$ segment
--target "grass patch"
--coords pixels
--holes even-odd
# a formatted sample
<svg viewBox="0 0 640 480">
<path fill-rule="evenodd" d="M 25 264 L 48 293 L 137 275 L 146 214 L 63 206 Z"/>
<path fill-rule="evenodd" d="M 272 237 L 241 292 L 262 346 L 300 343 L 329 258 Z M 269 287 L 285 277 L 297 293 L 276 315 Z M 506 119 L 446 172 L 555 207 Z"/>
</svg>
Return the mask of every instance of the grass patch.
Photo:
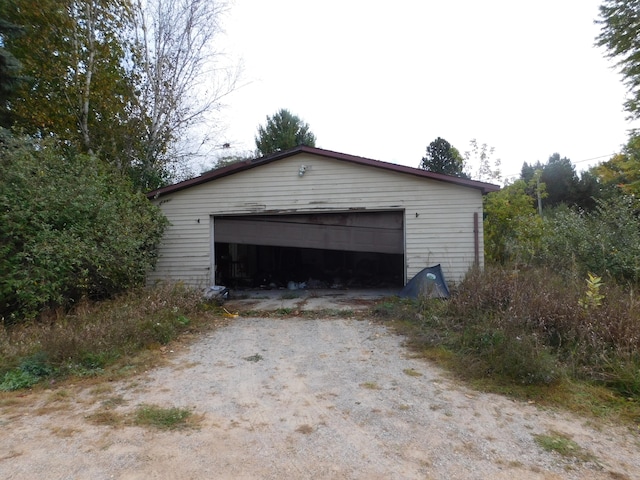
<svg viewBox="0 0 640 480">
<path fill-rule="evenodd" d="M 202 415 L 194 415 L 189 409 L 173 407 L 166 408 L 157 405 L 145 404 L 140 405 L 130 414 L 115 411 L 114 407 L 123 404 L 120 400 L 115 398 L 113 402 L 109 400 L 103 402 L 102 408 L 86 416 L 85 419 L 92 424 L 97 425 L 115 427 L 129 426 L 133 425 L 153 428 L 163 430 L 176 430 L 196 427 L 202 419 Z"/>
<path fill-rule="evenodd" d="M 413 300 L 389 298 L 380 302 L 370 311 L 377 319 L 390 323 L 398 333 L 407 336 L 407 343 L 418 355 L 440 364 L 479 389 L 500 393 L 550 406 L 559 406 L 575 412 L 635 425 L 640 425 L 640 302 L 630 287 L 623 288 L 612 283 L 600 286 L 601 303 L 585 306 L 584 301 L 588 286 L 583 279 L 573 279 L 542 268 L 523 271 L 487 267 L 483 272 L 473 270 L 455 290 L 455 294 L 448 300 L 433 299 Z"/>
<path fill-rule="evenodd" d="M 256 353 L 256 354 L 244 358 L 244 360 L 251 362 L 256 363 L 261 360 L 263 360 L 263 358 L 260 354 Z"/>
<path fill-rule="evenodd" d="M 9 391 L 29 388 L 45 380 L 60 379 L 67 377 L 120 376 L 140 371 L 136 366 L 149 361 L 151 357 L 159 357 L 158 349 L 182 335 L 193 333 L 223 323 L 220 307 L 203 299 L 200 291 L 179 285 L 162 285 L 149 289 L 134 289 L 114 299 L 101 302 L 82 302 L 69 312 L 57 311 L 44 313 L 39 320 L 24 324 L 0 325 L 0 391 Z"/>
<path fill-rule="evenodd" d="M 410 369 L 404 369 L 403 372 L 405 375 L 413 377 L 420 377 L 424 375 L 412 368 Z"/>
<path fill-rule="evenodd" d="M 189 422 L 192 412 L 188 409 L 172 407 L 173 408 L 165 408 L 155 405 L 141 405 L 136 409 L 134 424 L 141 426 L 151 426 L 159 429 L 170 430 L 181 429 L 190 426 Z"/>
<path fill-rule="evenodd" d="M 375 382 L 365 382 L 360 384 L 361 387 L 366 389 L 375 390 L 379 390 L 380 388 L 380 386 Z"/>
<path fill-rule="evenodd" d="M 104 407 L 109 408 L 115 408 L 119 406 L 123 405 L 126 403 L 125 399 L 121 396 L 115 396 L 117 397 L 113 397 L 107 398 L 101 401 L 101 405 Z"/>
<path fill-rule="evenodd" d="M 124 422 L 125 417 L 121 414 L 108 409 L 103 409 L 86 416 L 85 419 L 89 422 L 95 425 L 116 427 L 117 426 L 121 426 Z"/>
<path fill-rule="evenodd" d="M 563 456 L 564 457 L 573 458 L 582 461 L 590 461 L 595 459 L 593 455 L 581 447 L 567 435 L 557 432 L 551 432 L 548 434 L 533 435 L 537 444 L 544 450 L 550 452 L 554 452 Z"/>
</svg>

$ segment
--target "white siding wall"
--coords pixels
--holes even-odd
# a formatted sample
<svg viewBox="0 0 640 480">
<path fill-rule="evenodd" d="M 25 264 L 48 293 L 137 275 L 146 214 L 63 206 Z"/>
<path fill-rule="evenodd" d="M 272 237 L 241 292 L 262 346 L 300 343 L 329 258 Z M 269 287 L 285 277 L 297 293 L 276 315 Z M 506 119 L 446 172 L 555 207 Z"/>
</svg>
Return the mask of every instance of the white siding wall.
<svg viewBox="0 0 640 480">
<path fill-rule="evenodd" d="M 346 211 L 354 209 L 381 210 L 402 208 L 405 212 L 407 281 L 424 267 L 440 263 L 448 281 L 459 281 L 474 263 L 474 212 L 479 214 L 480 259 L 483 263 L 482 196 L 479 190 L 395 172 L 307 154 L 299 154 L 164 196 L 155 200 L 171 223 L 163 240 L 156 270 L 149 275 L 149 282 L 168 279 L 184 281 L 193 285 L 202 286 L 211 283 L 211 216 L 224 214 L 291 213 Z M 300 165 L 308 166 L 304 176 L 297 175 Z"/>
</svg>

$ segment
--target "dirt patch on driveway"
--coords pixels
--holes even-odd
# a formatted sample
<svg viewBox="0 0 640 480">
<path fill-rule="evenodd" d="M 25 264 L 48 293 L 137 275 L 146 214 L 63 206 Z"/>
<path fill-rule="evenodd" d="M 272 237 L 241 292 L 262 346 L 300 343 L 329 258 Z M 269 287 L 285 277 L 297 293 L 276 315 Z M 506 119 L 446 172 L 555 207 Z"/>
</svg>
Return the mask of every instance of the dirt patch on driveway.
<svg viewBox="0 0 640 480">
<path fill-rule="evenodd" d="M 125 381 L 80 388 L 69 387 L 18 397 L 5 397 L 0 408 L 0 479 L 199 479 L 208 478 L 233 479 L 628 479 L 640 478 L 639 438 L 623 428 L 596 426 L 577 418 L 464 388 L 425 361 L 411 357 L 399 338 L 381 325 L 364 320 L 349 319 L 251 318 L 239 318 L 178 351 L 167 351 L 167 365 Z M 198 428 L 175 431 L 161 431 L 133 426 L 98 426 L 88 420 L 103 411 L 125 416 L 141 403 L 191 409 L 199 418 Z M 581 455 L 564 456 L 543 450 L 535 440 L 536 434 L 572 439 Z"/>
<path fill-rule="evenodd" d="M 398 289 L 353 289 L 349 290 L 339 289 L 301 289 L 295 290 L 279 289 L 271 290 L 248 290 L 232 292 L 231 300 L 224 305 L 229 309 L 244 312 L 251 311 L 255 312 L 286 311 L 298 312 L 323 311 L 330 312 L 361 311 L 370 308 L 376 301 L 397 295 L 399 291 Z"/>
</svg>

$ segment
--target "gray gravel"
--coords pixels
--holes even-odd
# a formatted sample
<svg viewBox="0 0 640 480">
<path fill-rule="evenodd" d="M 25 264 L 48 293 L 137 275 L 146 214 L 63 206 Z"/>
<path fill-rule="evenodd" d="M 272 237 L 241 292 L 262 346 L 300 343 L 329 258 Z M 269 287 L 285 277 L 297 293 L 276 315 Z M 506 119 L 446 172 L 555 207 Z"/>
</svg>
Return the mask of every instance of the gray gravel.
<svg viewBox="0 0 640 480">
<path fill-rule="evenodd" d="M 203 417 L 198 430 L 163 432 L 128 426 L 115 428 L 90 425 L 83 418 L 102 405 L 88 402 L 91 392 L 78 393 L 77 403 L 64 410 L 36 415 L 22 412 L 7 420 L 0 446 L 0 478 L 19 479 L 46 478 L 104 479 L 190 478 L 253 479 L 606 479 L 640 479 L 639 437 L 624 429 L 600 426 L 562 413 L 542 411 L 533 405 L 468 390 L 422 359 L 414 358 L 402 346 L 402 338 L 390 333 L 383 325 L 352 319 L 285 319 L 239 318 L 181 351 L 168 352 L 169 364 L 133 380 L 114 384 L 111 396 L 125 400 L 118 410 L 126 413 L 142 403 L 189 408 Z M 543 451 L 535 442 L 534 434 L 565 434 L 591 455 L 591 460 L 578 460 Z M 74 430 L 66 436 L 55 432 L 54 426 Z M 30 449 L 20 447 L 22 439 Z"/>
</svg>

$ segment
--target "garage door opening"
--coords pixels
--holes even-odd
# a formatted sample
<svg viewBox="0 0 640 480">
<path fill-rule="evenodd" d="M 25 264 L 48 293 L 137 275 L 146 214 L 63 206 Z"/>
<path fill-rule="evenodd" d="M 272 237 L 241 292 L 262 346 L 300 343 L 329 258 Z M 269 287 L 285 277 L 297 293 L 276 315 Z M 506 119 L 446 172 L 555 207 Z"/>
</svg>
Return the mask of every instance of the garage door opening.
<svg viewBox="0 0 640 480">
<path fill-rule="evenodd" d="M 216 243 L 217 283 L 236 288 L 285 288 L 291 282 L 299 283 L 304 282 L 307 288 L 402 288 L 404 279 L 404 255 L 305 248 Z"/>
<path fill-rule="evenodd" d="M 214 217 L 214 245 L 216 276 L 216 283 L 232 287 L 263 288 L 284 288 L 291 282 L 305 282 L 308 288 L 373 288 L 402 287 L 405 279 L 403 211 L 386 211 L 382 212 L 362 212 L 224 217 Z"/>
</svg>

